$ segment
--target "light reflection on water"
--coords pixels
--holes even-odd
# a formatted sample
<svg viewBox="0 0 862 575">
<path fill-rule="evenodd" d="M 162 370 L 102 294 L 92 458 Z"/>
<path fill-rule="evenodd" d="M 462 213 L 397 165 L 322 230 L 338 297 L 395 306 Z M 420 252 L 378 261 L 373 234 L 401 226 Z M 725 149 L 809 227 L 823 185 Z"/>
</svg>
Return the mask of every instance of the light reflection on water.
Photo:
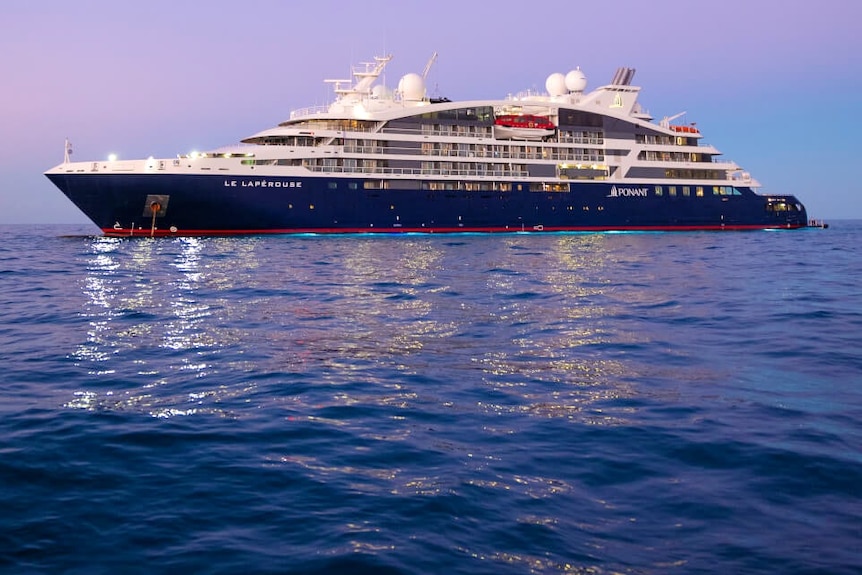
<svg viewBox="0 0 862 575">
<path fill-rule="evenodd" d="M 195 518 L 202 505 L 226 511 L 211 523 L 234 545 L 237 529 L 277 549 L 298 524 L 313 551 L 340 556 L 359 550 L 397 568 L 424 553 L 444 561 L 456 551 L 464 571 L 624 572 L 646 556 L 644 572 L 659 573 L 688 559 L 708 573 L 715 540 L 761 554 L 765 571 L 777 564 L 807 565 L 813 555 L 796 544 L 835 540 L 832 565 L 852 565 L 853 518 L 844 511 L 859 475 L 847 440 L 854 437 L 858 401 L 838 384 L 855 374 L 849 335 L 860 320 L 844 307 L 854 296 L 852 247 L 840 272 L 797 263 L 783 235 L 595 235 L 372 238 L 94 239 L 55 278 L 74 278 L 74 287 L 50 290 L 33 306 L 63 297 L 65 308 L 37 318 L 66 335 L 49 341 L 62 361 L 43 360 L 35 342 L 16 378 L 33 366 L 49 366 L 38 383 L 70 410 L 111 411 L 110 418 L 35 410 L 36 420 L 15 419 L 33 429 L 59 425 L 19 438 L 23 475 L 39 473 L 29 448 L 40 443 L 49 476 L 65 456 L 83 464 L 59 468 L 71 489 L 52 501 L 55 483 L 40 480 L 48 497 L 28 497 L 27 506 L 46 500 L 43 539 L 51 542 L 58 531 L 55 503 L 83 502 L 71 518 L 90 517 L 91 501 L 140 500 L 137 518 L 168 524 L 165 548 L 213 544 L 213 530 L 174 532 L 176 518 Z M 843 288 L 828 296 L 808 281 L 813 270 Z M 787 280 L 775 291 L 759 268 L 777 260 L 768 271 Z M 789 325 L 813 331 L 815 338 L 784 337 Z M 746 250 L 747 269 L 735 274 L 737 250 Z M 98 527 L 115 536 L 113 510 Z M 55 441 L 56 429 L 73 429 L 66 443 Z M 33 516 L 23 505 L 16 519 Z M 766 511 L 751 523 L 752 508 Z M 808 378 L 816 370 L 840 370 Z M 163 476 L 177 479 L 165 490 Z"/>
<path fill-rule="evenodd" d="M 216 309 L 226 309 L 225 298 L 211 298 L 213 282 L 221 290 L 230 290 L 243 275 L 234 258 L 237 254 L 247 269 L 256 263 L 247 257 L 250 251 L 220 241 L 195 238 L 130 240 L 98 237 L 92 240 L 90 254 L 86 259 L 87 274 L 81 281 L 86 300 L 81 314 L 90 320 L 87 338 L 71 356 L 83 365 L 89 365 L 95 387 L 106 391 L 81 390 L 67 406 L 88 409 L 149 409 L 157 418 L 191 414 L 209 409 L 182 409 L 170 406 L 180 402 L 201 404 L 206 399 L 236 392 L 221 386 L 209 391 L 193 391 L 184 396 L 171 389 L 192 379 L 199 380 L 217 372 L 208 358 L 219 349 L 239 343 L 236 330 L 226 329 L 211 321 Z M 205 264 L 201 262 L 204 249 L 208 251 Z"/>
<path fill-rule="evenodd" d="M 299 378 L 337 388 L 324 400 L 334 405 L 389 405 L 409 409 L 426 400 L 463 408 L 465 399 L 480 411 L 559 417 L 608 424 L 624 421 L 625 412 L 594 414 L 591 405 L 637 394 L 629 382 L 642 368 L 637 360 L 622 353 L 596 352 L 607 344 L 636 348 L 650 343 L 655 334 L 621 328 L 615 317 L 631 303 L 653 303 L 663 295 L 649 295 L 619 280 L 620 268 L 634 261 L 611 235 L 515 236 L 465 238 L 262 238 L 93 239 L 82 284 L 86 300 L 82 313 L 91 320 L 87 338 L 72 355 L 93 375 L 94 388 L 82 395 L 112 393 L 131 406 L 152 406 L 154 413 L 186 413 L 185 404 L 194 403 L 199 409 L 224 409 L 225 399 L 257 388 L 261 379 L 286 384 Z M 454 402 L 437 391 L 453 384 L 466 396 Z M 322 399 L 316 395 L 308 409 L 318 409 Z M 482 397 L 491 390 L 497 399 Z"/>
</svg>

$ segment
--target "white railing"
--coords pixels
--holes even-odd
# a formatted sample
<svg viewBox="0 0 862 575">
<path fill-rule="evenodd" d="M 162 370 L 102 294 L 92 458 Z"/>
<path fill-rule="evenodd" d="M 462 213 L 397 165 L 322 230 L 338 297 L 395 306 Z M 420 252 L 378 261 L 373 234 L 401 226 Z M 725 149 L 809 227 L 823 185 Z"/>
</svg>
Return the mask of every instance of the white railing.
<svg viewBox="0 0 862 575">
<path fill-rule="evenodd" d="M 451 176 L 488 177 L 529 177 L 529 172 L 522 170 L 470 170 L 448 169 L 404 168 L 366 167 L 312 166 L 307 166 L 308 171 L 326 173 L 342 173 L 347 174 L 351 173 L 366 174 L 393 175 Z"/>
<path fill-rule="evenodd" d="M 316 106 L 311 106 L 294 110 L 290 112 L 290 119 L 294 119 L 299 117 L 322 114 L 328 112 L 329 108 L 329 105 L 318 105 Z"/>
</svg>

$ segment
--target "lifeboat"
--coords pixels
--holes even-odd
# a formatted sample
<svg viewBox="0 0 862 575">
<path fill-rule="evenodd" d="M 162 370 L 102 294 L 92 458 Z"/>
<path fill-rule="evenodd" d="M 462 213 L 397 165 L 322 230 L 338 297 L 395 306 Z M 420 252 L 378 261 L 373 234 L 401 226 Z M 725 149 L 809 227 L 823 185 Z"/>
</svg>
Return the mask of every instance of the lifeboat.
<svg viewBox="0 0 862 575">
<path fill-rule="evenodd" d="M 556 127 L 548 117 L 528 114 L 514 115 L 501 115 L 496 117 L 494 128 L 496 137 L 500 139 L 535 140 L 540 140 L 554 134 Z"/>
<path fill-rule="evenodd" d="M 673 131 L 681 133 L 686 133 L 699 134 L 700 132 L 696 127 L 692 126 L 674 125 L 669 126 Z"/>
</svg>

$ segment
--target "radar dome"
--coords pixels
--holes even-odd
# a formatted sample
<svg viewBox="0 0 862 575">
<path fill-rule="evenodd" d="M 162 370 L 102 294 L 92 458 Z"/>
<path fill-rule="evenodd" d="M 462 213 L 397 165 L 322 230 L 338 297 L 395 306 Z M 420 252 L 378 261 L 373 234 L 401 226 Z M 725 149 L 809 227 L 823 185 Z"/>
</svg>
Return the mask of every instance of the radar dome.
<svg viewBox="0 0 862 575">
<path fill-rule="evenodd" d="M 565 95 L 566 91 L 566 86 L 565 77 L 560 73 L 554 73 L 549 75 L 545 85 L 548 92 L 552 97 Z"/>
<path fill-rule="evenodd" d="M 388 99 L 392 99 L 392 94 L 391 90 L 384 85 L 378 84 L 373 87 L 371 93 L 372 98 L 381 100 Z"/>
<path fill-rule="evenodd" d="M 424 81 L 422 77 L 415 73 L 409 73 L 403 76 L 399 82 L 398 90 L 404 100 L 413 101 L 418 101 L 423 99 L 425 95 L 425 90 Z"/>
<path fill-rule="evenodd" d="M 569 91 L 574 92 L 583 92 L 587 84 L 587 80 L 583 72 L 579 69 L 576 69 L 569 72 L 565 77 L 565 84 Z"/>
</svg>

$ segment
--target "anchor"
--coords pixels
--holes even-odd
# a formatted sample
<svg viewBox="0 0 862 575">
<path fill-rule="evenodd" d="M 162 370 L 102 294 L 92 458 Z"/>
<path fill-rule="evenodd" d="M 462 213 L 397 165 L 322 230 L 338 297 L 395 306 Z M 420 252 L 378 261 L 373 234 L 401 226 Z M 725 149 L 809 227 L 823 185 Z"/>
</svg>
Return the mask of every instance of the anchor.
<svg viewBox="0 0 862 575">
<path fill-rule="evenodd" d="M 154 238 L 156 229 L 156 219 L 164 217 L 166 214 L 168 205 L 169 197 L 168 195 L 161 195 L 151 194 L 146 196 L 144 210 L 142 215 L 151 219 L 151 231 L 150 236 Z"/>
</svg>

